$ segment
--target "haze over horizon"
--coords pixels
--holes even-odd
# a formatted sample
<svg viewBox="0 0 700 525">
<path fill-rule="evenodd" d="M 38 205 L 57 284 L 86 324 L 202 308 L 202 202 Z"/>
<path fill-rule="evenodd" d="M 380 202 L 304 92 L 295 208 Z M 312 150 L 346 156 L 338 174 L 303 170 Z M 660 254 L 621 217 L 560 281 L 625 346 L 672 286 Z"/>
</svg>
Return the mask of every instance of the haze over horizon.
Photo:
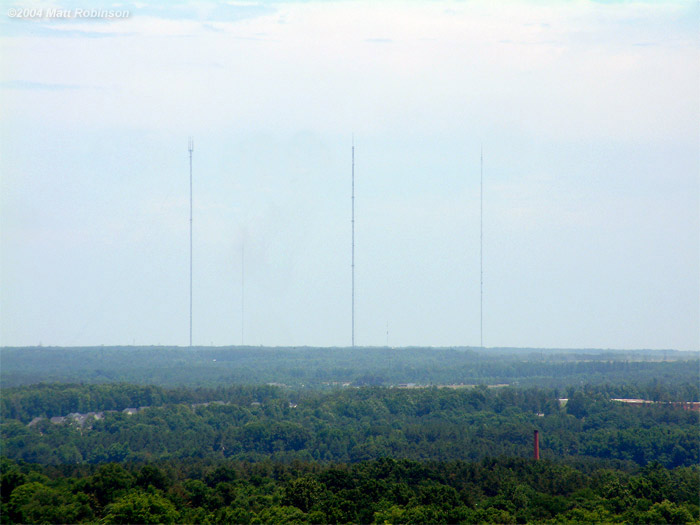
<svg viewBox="0 0 700 525">
<path fill-rule="evenodd" d="M 484 346 L 491 347 L 652 349 L 700 350 L 700 70 L 697 2 L 425 2 L 153 2 L 92 2 L 87 6 L 72 0 L 60 3 L 67 11 L 90 7 L 130 11 L 127 18 L 18 19 L 0 11 L 0 97 L 0 346 L 186 345 L 188 340 L 189 274 L 189 191 L 188 136 L 194 137 L 194 345 L 241 343 L 241 249 L 245 249 L 245 344 L 273 346 L 349 346 L 350 340 L 350 146 L 353 133 L 356 147 L 356 345 L 384 346 L 388 322 L 390 346 L 479 346 L 479 152 L 484 149 Z M 17 7 L 57 5 L 36 0 L 12 4 Z"/>
</svg>

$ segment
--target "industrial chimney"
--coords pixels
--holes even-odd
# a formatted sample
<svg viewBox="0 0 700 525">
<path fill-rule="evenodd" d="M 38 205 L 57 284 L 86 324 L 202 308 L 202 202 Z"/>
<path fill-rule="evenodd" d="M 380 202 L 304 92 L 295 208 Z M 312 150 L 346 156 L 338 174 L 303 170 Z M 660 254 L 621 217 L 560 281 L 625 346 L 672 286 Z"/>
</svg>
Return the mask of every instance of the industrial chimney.
<svg viewBox="0 0 700 525">
<path fill-rule="evenodd" d="M 534 430 L 534 457 L 535 461 L 540 459 L 539 446 L 539 434 L 538 430 Z"/>
</svg>

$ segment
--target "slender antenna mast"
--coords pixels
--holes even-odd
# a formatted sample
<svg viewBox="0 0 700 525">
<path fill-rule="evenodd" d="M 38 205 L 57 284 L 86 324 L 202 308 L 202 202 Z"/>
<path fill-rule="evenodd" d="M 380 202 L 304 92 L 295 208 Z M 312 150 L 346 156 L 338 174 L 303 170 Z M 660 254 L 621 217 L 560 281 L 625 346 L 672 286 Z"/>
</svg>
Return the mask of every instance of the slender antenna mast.
<svg viewBox="0 0 700 525">
<path fill-rule="evenodd" d="M 242 243 L 241 250 L 241 347 L 244 343 L 244 246 Z"/>
<path fill-rule="evenodd" d="M 192 286 L 193 250 L 193 210 L 192 187 L 192 166 L 193 144 L 193 140 L 190 136 L 188 143 L 190 176 L 190 217 L 189 221 L 190 225 L 190 260 L 189 283 L 190 298 L 189 311 L 189 346 L 192 347 L 192 314 L 193 296 L 192 292 L 193 288 Z"/>
<path fill-rule="evenodd" d="M 352 139 L 352 197 L 351 195 L 352 211 L 351 221 L 352 227 L 352 257 L 351 261 L 352 277 L 352 347 L 355 347 L 355 205 L 355 195 L 354 190 L 355 186 L 354 171 L 355 166 L 354 155 L 355 150 L 354 141 L 354 133 Z"/>
<path fill-rule="evenodd" d="M 480 162 L 480 347 L 483 348 L 483 146 L 481 147 Z"/>
</svg>

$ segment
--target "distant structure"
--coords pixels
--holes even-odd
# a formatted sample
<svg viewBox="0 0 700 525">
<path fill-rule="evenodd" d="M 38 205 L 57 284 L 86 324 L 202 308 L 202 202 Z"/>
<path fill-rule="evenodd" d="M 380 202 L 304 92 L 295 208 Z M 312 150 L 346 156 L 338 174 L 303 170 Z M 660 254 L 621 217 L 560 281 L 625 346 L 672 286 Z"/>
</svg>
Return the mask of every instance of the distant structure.
<svg viewBox="0 0 700 525">
<path fill-rule="evenodd" d="M 352 213 L 351 217 L 352 233 L 351 265 L 352 283 L 351 290 L 352 300 L 352 328 L 351 333 L 352 347 L 355 348 L 355 205 L 355 194 L 354 190 L 355 186 L 355 178 L 354 173 L 355 169 L 354 152 L 355 154 L 354 138 L 353 134 L 352 141 L 352 168 L 351 172 L 352 180 L 352 190 L 351 197 Z"/>
<path fill-rule="evenodd" d="M 241 248 L 241 347 L 244 343 L 244 246 L 242 243 Z"/>
<path fill-rule="evenodd" d="M 190 137 L 188 141 L 189 160 L 190 182 L 190 216 L 189 220 L 190 232 L 190 242 L 189 246 L 190 250 L 189 288 L 190 293 L 189 316 L 189 346 L 192 347 L 192 320 L 193 298 L 192 287 L 193 263 L 193 210 L 192 187 L 192 167 L 193 145 L 193 139 Z"/>
<path fill-rule="evenodd" d="M 484 348 L 483 337 L 483 147 L 482 145 L 480 156 L 480 347 Z"/>
</svg>

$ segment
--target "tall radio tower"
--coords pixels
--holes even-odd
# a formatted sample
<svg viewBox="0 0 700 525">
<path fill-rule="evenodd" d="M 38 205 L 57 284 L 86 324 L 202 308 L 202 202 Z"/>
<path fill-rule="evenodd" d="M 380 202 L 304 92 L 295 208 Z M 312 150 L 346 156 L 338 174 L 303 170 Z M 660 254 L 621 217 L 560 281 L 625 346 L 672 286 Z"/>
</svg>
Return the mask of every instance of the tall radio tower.
<svg viewBox="0 0 700 525">
<path fill-rule="evenodd" d="M 483 348 L 483 273 L 483 146 L 481 147 L 480 162 L 480 347 Z"/>
<path fill-rule="evenodd" d="M 245 293 L 244 284 L 245 284 L 244 277 L 244 244 L 241 245 L 241 347 L 244 343 L 244 291 Z"/>
<path fill-rule="evenodd" d="M 192 347 L 192 309 L 193 299 L 192 288 L 193 248 L 192 250 L 193 244 L 193 219 L 192 180 L 192 166 L 193 144 L 193 140 L 190 136 L 188 143 L 190 176 L 190 216 L 189 220 L 190 232 L 190 258 L 189 281 L 190 300 L 189 309 L 189 346 Z"/>
<path fill-rule="evenodd" d="M 352 192 L 351 196 L 352 212 L 351 218 L 352 230 L 351 272 L 352 274 L 352 347 L 355 347 L 355 206 L 354 208 L 355 200 L 354 186 L 355 188 L 354 169 L 355 165 L 354 158 L 355 147 L 354 146 L 354 134 L 352 140 Z"/>
</svg>

